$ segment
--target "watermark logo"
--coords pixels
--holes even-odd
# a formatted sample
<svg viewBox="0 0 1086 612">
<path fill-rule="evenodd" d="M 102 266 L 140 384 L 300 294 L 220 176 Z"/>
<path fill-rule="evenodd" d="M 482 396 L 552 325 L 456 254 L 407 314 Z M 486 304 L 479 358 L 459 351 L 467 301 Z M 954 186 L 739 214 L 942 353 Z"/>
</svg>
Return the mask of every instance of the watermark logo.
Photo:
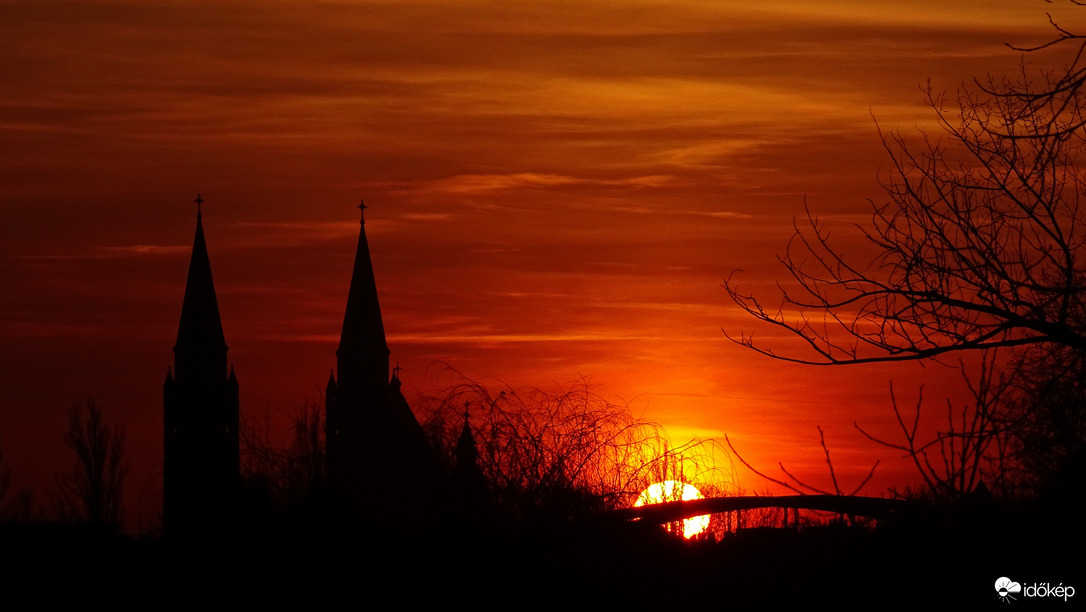
<svg viewBox="0 0 1086 612">
<path fill-rule="evenodd" d="M 995 588 L 998 595 L 1001 600 L 1007 603 L 1016 599 L 1013 594 L 1021 593 L 1022 588 L 1020 584 L 1011 580 L 1007 577 L 1001 577 L 995 581 Z"/>
<path fill-rule="evenodd" d="M 1002 602 L 1009 603 L 1017 599 L 1015 594 L 1029 598 L 1043 598 L 1052 597 L 1067 600 L 1074 596 L 1075 590 L 1073 586 L 1060 584 L 1052 585 L 1046 582 L 1042 583 L 1034 583 L 1025 587 L 1007 577 L 1001 577 L 996 580 L 994 585 L 997 595 Z"/>
</svg>

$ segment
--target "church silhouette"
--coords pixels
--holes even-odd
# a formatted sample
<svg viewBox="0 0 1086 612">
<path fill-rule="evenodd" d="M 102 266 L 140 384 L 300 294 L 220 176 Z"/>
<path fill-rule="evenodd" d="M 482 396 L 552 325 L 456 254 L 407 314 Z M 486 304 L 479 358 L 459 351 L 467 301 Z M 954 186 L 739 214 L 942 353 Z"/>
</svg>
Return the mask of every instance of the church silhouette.
<svg viewBox="0 0 1086 612">
<path fill-rule="evenodd" d="M 240 482 L 239 434 L 239 386 L 232 367 L 227 373 L 227 347 L 220 316 L 202 224 L 201 197 L 197 196 L 197 223 L 174 355 L 174 369 L 168 370 L 164 389 L 163 533 L 173 535 L 207 532 L 225 523 L 237 505 Z"/>
<path fill-rule="evenodd" d="M 419 518 L 437 513 L 441 500 L 447 498 L 451 481 L 401 391 L 398 367 L 390 374 L 388 349 L 366 233 L 363 203 L 360 231 L 337 357 L 337 370 L 330 375 L 326 389 L 325 447 L 326 455 L 323 499 L 333 520 L 356 522 L 394 518 Z M 168 371 L 164 388 L 163 533 L 170 537 L 216 532 L 231 525 L 238 507 L 240 491 L 239 428 L 239 386 L 232 366 L 227 367 L 227 348 L 214 287 L 200 209 L 203 199 L 197 196 L 197 224 L 174 355 L 175 366 Z M 471 439 L 459 443 L 475 445 Z"/>
<path fill-rule="evenodd" d="M 337 374 L 330 375 L 326 390 L 326 475 L 335 509 L 368 518 L 385 518 L 425 512 L 437 498 L 444 479 L 440 463 L 401 391 L 398 369 L 389 377 L 389 356 L 370 253 L 365 232 L 364 205 L 360 204 L 362 215 L 359 239 L 337 355 Z"/>
</svg>

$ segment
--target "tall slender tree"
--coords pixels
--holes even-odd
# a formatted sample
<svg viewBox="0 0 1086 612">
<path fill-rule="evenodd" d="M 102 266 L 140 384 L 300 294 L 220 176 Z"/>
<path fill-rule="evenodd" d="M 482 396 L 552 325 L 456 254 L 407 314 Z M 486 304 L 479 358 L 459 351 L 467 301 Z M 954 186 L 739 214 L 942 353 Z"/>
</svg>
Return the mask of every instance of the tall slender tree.
<svg viewBox="0 0 1086 612">
<path fill-rule="evenodd" d="M 75 404 L 69 414 L 69 428 L 64 438 L 65 443 L 75 455 L 73 466 L 59 481 L 66 499 L 77 511 L 82 519 L 93 524 L 120 526 L 123 519 L 123 482 L 130 466 L 126 457 L 126 437 L 123 427 L 113 427 L 106 422 L 101 411 L 92 398 L 87 398 L 85 405 Z"/>
</svg>

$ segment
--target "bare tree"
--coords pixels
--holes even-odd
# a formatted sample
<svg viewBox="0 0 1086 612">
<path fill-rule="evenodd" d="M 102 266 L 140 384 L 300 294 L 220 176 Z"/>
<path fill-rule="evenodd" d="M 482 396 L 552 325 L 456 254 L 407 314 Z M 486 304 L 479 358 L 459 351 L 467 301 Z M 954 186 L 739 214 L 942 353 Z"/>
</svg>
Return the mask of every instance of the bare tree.
<svg viewBox="0 0 1086 612">
<path fill-rule="evenodd" d="M 494 393 L 487 386 L 467 379 L 449 368 L 456 381 L 422 401 L 423 409 L 430 414 L 424 426 L 438 451 L 450 461 L 463 426 L 465 409 L 469 414 L 469 423 L 478 448 L 478 461 L 497 506 L 514 517 L 562 520 L 605 509 L 630 506 L 648 485 L 666 480 L 678 480 L 694 484 L 709 496 L 734 483 L 734 478 L 716 466 L 711 445 L 697 440 L 673 447 L 658 426 L 632 416 L 625 406 L 613 404 L 595 393 L 584 379 L 570 388 L 551 391 L 504 388 Z"/>
<path fill-rule="evenodd" d="M 995 487 L 1004 493 L 1008 491 L 1012 454 L 1008 446 L 1015 425 L 1008 420 L 1005 401 L 1008 393 L 1010 377 L 998 371 L 995 353 L 986 353 L 983 357 L 979 375 L 974 378 L 968 377 L 965 365 L 961 364 L 962 374 L 970 391 L 972 402 L 956 406 L 947 401 L 944 425 L 928 438 L 918 431 L 923 401 L 922 386 L 915 407 L 910 416 L 899 407 L 892 385 L 890 389 L 893 412 L 902 437 L 897 441 L 876 437 L 856 423 L 854 425 L 864 436 L 882 446 L 900 451 L 911 460 L 925 483 L 927 495 L 936 500 L 955 502 L 972 493 L 985 481 L 985 487 Z"/>
<path fill-rule="evenodd" d="M 126 457 L 125 434 L 123 427 L 112 427 L 104 420 L 101 410 L 91 398 L 87 398 L 85 407 L 75 403 L 69 414 L 69 428 L 64 438 L 65 443 L 75 454 L 74 464 L 69 472 L 63 475 L 59 480 L 62 491 L 67 501 L 79 514 L 83 520 L 95 524 L 119 526 L 123 518 L 123 483 L 129 467 Z"/>
<path fill-rule="evenodd" d="M 889 199 L 873 207 L 871 226 L 858 229 L 877 254 L 868 262 L 847 259 L 824 225 L 808 211 L 806 228 L 798 225 L 786 252 L 780 259 L 792 281 L 780 286 L 780 304 L 772 306 L 738 288 L 733 274 L 724 285 L 730 297 L 752 317 L 799 338 L 806 352 L 787 353 L 755 341 L 750 334 L 725 332 L 732 341 L 777 359 L 817 365 L 913 360 L 937 357 L 950 352 L 1047 343 L 1086 352 L 1084 249 L 1086 216 L 1079 206 L 1086 184 L 1081 165 L 1084 142 L 1084 69 L 1079 67 L 1084 40 L 1059 29 L 1063 44 L 1078 44 L 1068 68 L 1055 75 L 1035 74 L 1024 67 L 1017 79 L 990 79 L 958 94 L 953 112 L 947 110 L 947 99 L 927 86 L 927 100 L 942 127 L 943 137 L 935 139 L 921 131 L 915 145 L 897 133 L 880 133 L 892 165 L 883 185 Z"/>
<path fill-rule="evenodd" d="M 325 436 L 324 408 L 319 404 L 305 404 L 295 411 L 291 424 L 292 440 L 288 452 L 288 469 L 293 489 L 297 491 L 311 491 L 322 484 L 325 476 Z"/>
<path fill-rule="evenodd" d="M 929 85 L 924 92 L 942 130 L 939 138 L 921 131 L 914 141 L 892 132 L 879 133 L 892 165 L 882 183 L 888 199 L 873 206 L 871 225 L 857 228 L 875 255 L 865 262 L 846 257 L 823 223 L 808 211 L 806 225 L 797 224 L 785 255 L 778 258 L 791 278 L 774 307 L 737 287 L 734 274 L 724 283 L 730 297 L 751 316 L 799 340 L 799 351 L 763 344 L 746 333 L 724 333 L 739 344 L 776 359 L 818 365 L 937 359 L 960 351 L 982 351 L 980 376 L 967 379 L 973 403 L 947 407 L 945 424 L 929 437 L 919 431 L 921 404 L 910 414 L 892 400 L 901 439 L 876 438 L 856 425 L 865 436 L 912 458 L 930 493 L 941 499 L 957 499 L 983 482 L 1005 493 L 1017 485 L 1013 473 L 1041 483 L 1057 471 L 1081 479 L 1086 429 L 1082 424 L 1082 364 L 1086 362 L 1086 213 L 1079 207 L 1086 188 L 1082 166 L 1086 135 L 1086 38 L 1054 24 L 1056 38 L 1037 47 L 1011 47 L 1026 53 L 1048 49 L 1069 51 L 1065 68 L 1048 72 L 1031 68 L 1026 61 L 1015 77 L 987 78 L 960 92 L 952 104 Z M 1002 374 L 990 349 L 1013 347 Z"/>
<path fill-rule="evenodd" d="M 250 495 L 265 496 L 262 502 L 272 505 L 264 509 L 290 513 L 297 511 L 300 504 L 305 504 L 323 483 L 325 471 L 324 427 L 324 411 L 319 402 L 305 402 L 295 408 L 290 418 L 289 433 L 285 435 L 273 425 L 270 411 L 258 416 L 246 415 L 240 427 L 242 476 Z"/>
<path fill-rule="evenodd" d="M 1077 495 L 1086 474 L 1086 393 L 1086 354 L 1064 348 L 1056 351 L 1036 349 L 1022 352 L 1015 360 L 1016 375 L 1001 413 L 1007 428 L 1006 453 L 1015 459 L 1009 467 L 1015 475 L 1014 481 L 1025 489 L 1026 493 L 1041 496 L 1071 497 Z"/>
</svg>

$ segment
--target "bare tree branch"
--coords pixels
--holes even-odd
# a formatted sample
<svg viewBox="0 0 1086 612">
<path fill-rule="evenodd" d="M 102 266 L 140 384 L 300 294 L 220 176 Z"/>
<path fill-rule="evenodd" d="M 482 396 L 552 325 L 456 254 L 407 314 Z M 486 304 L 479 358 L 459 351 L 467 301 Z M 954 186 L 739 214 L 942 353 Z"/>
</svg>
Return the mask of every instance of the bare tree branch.
<svg viewBox="0 0 1086 612">
<path fill-rule="evenodd" d="M 878 131 L 892 166 L 882 182 L 888 200 L 872 206 L 871 224 L 857 229 L 878 255 L 861 263 L 846 258 L 824 224 L 808 209 L 805 224 L 796 223 L 785 253 L 779 259 L 790 281 L 778 285 L 779 295 L 775 307 L 740 289 L 734 272 L 722 283 L 732 300 L 752 318 L 799 340 L 801 347 L 784 350 L 755 341 L 752 333 L 723 330 L 728 340 L 778 360 L 815 365 L 851 364 L 932 359 L 954 352 L 1044 344 L 1086 351 L 1086 276 L 1081 256 L 1086 239 L 1086 215 L 1078 206 L 1086 185 L 1080 162 L 1086 141 L 1086 68 L 1080 68 L 1086 38 L 1053 24 L 1058 38 L 1044 45 L 1020 49 L 1026 52 L 1062 44 L 1075 44 L 1068 66 L 1057 74 L 1032 74 L 1024 63 L 1018 79 L 977 81 L 977 89 L 960 91 L 950 112 L 945 95 L 928 85 L 923 90 L 944 134 L 937 140 L 920 130 L 916 144 L 898 133 Z"/>
<path fill-rule="evenodd" d="M 967 403 L 957 408 L 948 401 L 946 408 L 946 426 L 933 434 L 925 443 L 919 439 L 918 429 L 923 400 L 922 386 L 911 419 L 904 418 L 891 384 L 891 405 L 903 442 L 895 442 L 876 437 L 854 422 L 854 427 L 868 439 L 882 446 L 900 451 L 912 460 L 929 493 L 937 499 L 955 501 L 972 492 L 985 478 L 991 483 L 1002 483 L 1006 477 L 1007 461 L 1006 439 L 1011 432 L 1010 424 L 1004 417 L 1006 410 L 1003 398 L 1010 385 L 1010 377 L 999 375 L 995 352 L 983 354 L 977 378 L 969 377 L 965 364 L 960 364 L 962 375 L 972 396 L 972 404 Z"/>
</svg>

